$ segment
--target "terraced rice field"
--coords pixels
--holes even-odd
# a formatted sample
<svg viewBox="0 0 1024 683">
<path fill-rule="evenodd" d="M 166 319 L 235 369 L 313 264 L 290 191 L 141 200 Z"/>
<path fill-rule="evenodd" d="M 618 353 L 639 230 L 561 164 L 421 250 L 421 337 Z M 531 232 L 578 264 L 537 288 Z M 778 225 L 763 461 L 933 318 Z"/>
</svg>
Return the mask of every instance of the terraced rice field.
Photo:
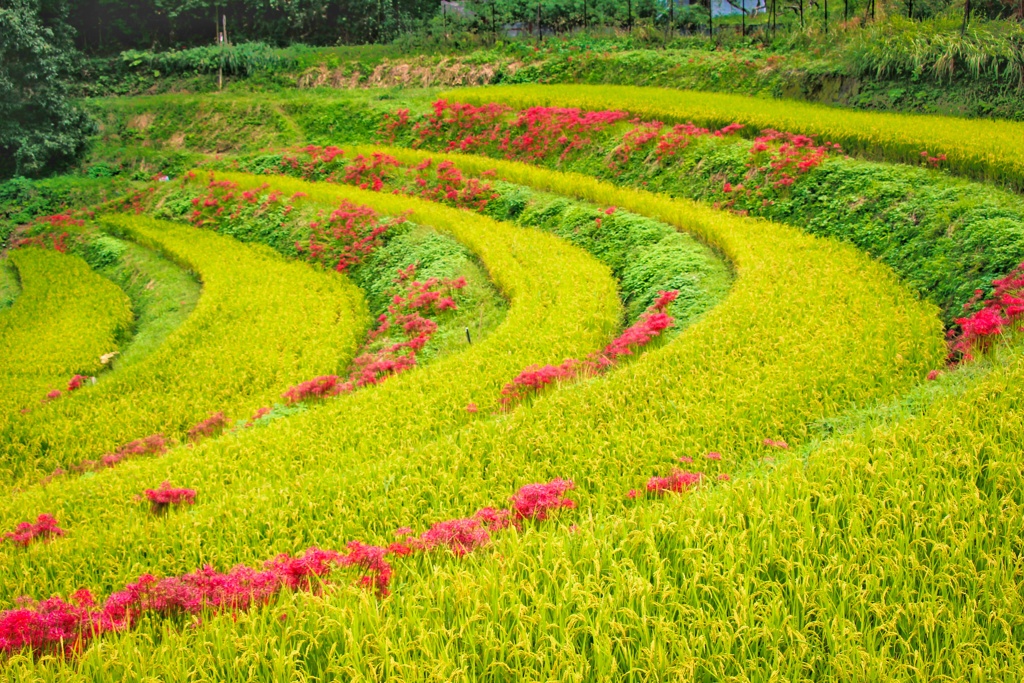
<svg viewBox="0 0 1024 683">
<path fill-rule="evenodd" d="M 903 118 L 659 90 L 532 86 L 455 90 L 416 111 L 391 111 L 373 140 L 351 147 L 309 146 L 207 160 L 195 170 L 120 201 L 23 228 L 7 257 L 21 278 L 11 306 L 0 311 L 4 357 L 0 522 L 0 650 L 9 680 L 284 680 L 533 681 L 1020 680 L 1024 665 L 1024 498 L 1022 494 L 1024 233 L 1010 193 L 987 224 L 966 214 L 952 189 L 905 225 L 888 217 L 850 235 L 789 208 L 808 194 L 826 210 L 855 214 L 868 197 L 836 209 L 829 193 L 807 190 L 814 173 L 849 167 L 880 182 L 887 168 L 920 159 L 926 182 L 1018 185 L 1020 124 Z M 101 244 L 137 249 L 152 297 L 120 289 L 80 259 Z"/>
</svg>

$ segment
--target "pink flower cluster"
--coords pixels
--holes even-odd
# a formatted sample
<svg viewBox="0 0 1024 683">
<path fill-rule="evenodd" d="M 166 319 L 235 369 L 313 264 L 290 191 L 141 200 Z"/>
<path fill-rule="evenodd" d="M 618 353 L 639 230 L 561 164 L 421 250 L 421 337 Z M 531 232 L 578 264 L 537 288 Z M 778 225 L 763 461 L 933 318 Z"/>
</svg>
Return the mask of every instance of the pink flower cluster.
<svg viewBox="0 0 1024 683">
<path fill-rule="evenodd" d="M 467 285 L 465 278 L 443 279 L 434 277 L 421 281 L 415 280 L 416 264 L 398 270 L 397 282 L 404 290 L 395 295 L 387 311 L 378 318 L 377 325 L 368 336 L 369 350 L 355 358 L 348 378 L 344 381 L 335 375 L 317 377 L 289 388 L 282 396 L 288 404 L 334 396 L 378 383 L 390 376 L 415 367 L 417 354 L 427 343 L 437 330 L 437 323 L 430 317 L 458 307 L 453 295 Z M 391 334 L 396 334 L 403 340 L 388 343 Z"/>
<path fill-rule="evenodd" d="M 169 482 L 165 481 L 156 489 L 149 489 L 145 490 L 144 494 L 151 504 L 151 511 L 155 514 L 162 514 L 168 510 L 171 506 L 176 506 L 184 504 L 193 505 L 197 494 L 195 490 L 186 488 L 174 488 Z"/>
<path fill-rule="evenodd" d="M 682 492 L 696 486 L 701 483 L 704 477 L 702 473 L 689 472 L 678 469 L 673 469 L 668 476 L 664 477 L 656 476 L 651 477 L 646 485 L 646 491 L 651 494 L 660 495 L 666 492 Z"/>
<path fill-rule="evenodd" d="M 410 123 L 407 110 L 401 117 L 386 117 L 385 127 L 391 140 L 402 127 L 411 125 L 417 137 L 414 146 L 431 146 L 438 149 L 465 151 L 535 162 L 555 157 L 561 162 L 568 154 L 593 144 L 593 135 L 626 118 L 624 111 L 586 111 L 541 107 L 514 112 L 504 105 L 486 104 L 479 107 L 439 101 L 434 103 L 434 112 L 416 124 Z M 763 188 L 782 189 L 792 186 L 798 177 L 819 166 L 830 155 L 842 152 L 840 144 L 827 142 L 819 146 L 812 137 L 767 129 L 753 141 L 743 183 L 723 180 L 723 192 L 734 195 L 731 200 L 720 204 L 720 208 L 732 208 L 740 196 L 747 194 L 761 196 Z M 634 121 L 609 156 L 609 167 L 616 171 L 642 153 L 644 160 L 663 164 L 678 156 L 694 138 L 704 136 L 724 137 L 736 134 L 746 126 L 735 122 L 715 131 L 688 123 L 668 127 L 660 121 Z M 942 160 L 941 156 L 931 157 L 925 153 L 926 162 L 933 164 Z"/>
<path fill-rule="evenodd" d="M 162 434 L 154 434 L 141 439 L 135 440 L 122 446 L 112 453 L 105 454 L 98 460 L 86 460 L 70 468 L 72 472 L 81 473 L 112 467 L 124 460 L 140 455 L 161 454 L 167 450 L 167 441 Z M 43 479 L 40 483 L 44 485 L 68 472 L 62 468 L 56 468 L 54 472 Z"/>
<path fill-rule="evenodd" d="M 299 151 L 298 156 L 285 156 L 280 163 L 280 171 L 309 180 L 344 183 L 375 191 L 390 191 L 460 207 L 482 210 L 495 195 L 490 183 L 477 178 L 467 178 L 451 161 L 443 161 L 436 164 L 429 158 L 416 165 L 407 165 L 390 155 L 378 152 L 371 153 L 369 157 L 358 155 L 349 163 L 345 163 L 341 157 L 342 152 L 336 148 L 337 154 L 327 157 L 319 147 L 309 146 Z M 310 155 L 308 159 L 299 156 Z"/>
<path fill-rule="evenodd" d="M 68 383 L 66 390 L 69 393 L 77 390 L 83 386 L 85 382 L 91 378 L 83 375 L 75 374 Z M 62 397 L 62 392 L 58 389 L 53 389 L 45 395 L 46 396 L 40 401 L 44 404 Z M 30 409 L 25 409 L 21 413 L 27 413 Z"/>
<path fill-rule="evenodd" d="M 983 290 L 976 290 L 973 298 L 964 305 L 964 311 L 979 306 L 976 311 L 955 321 L 957 327 L 951 328 L 947 334 L 949 340 L 950 362 L 955 363 L 961 360 L 970 360 L 974 351 L 987 349 L 993 340 L 1024 315 L 1024 263 L 1020 263 L 1008 276 L 993 281 L 993 292 L 985 299 Z"/>
<path fill-rule="evenodd" d="M 283 393 L 282 397 L 288 405 L 305 401 L 309 401 L 337 395 L 341 391 L 338 390 L 339 378 L 335 375 L 327 375 L 314 378 L 291 387 Z"/>
<path fill-rule="evenodd" d="M 470 517 L 447 520 L 436 523 L 417 537 L 410 528 L 404 527 L 395 531 L 400 541 L 390 546 L 389 551 L 400 556 L 408 555 L 416 551 L 428 551 L 443 547 L 460 557 L 487 544 L 493 533 L 513 526 L 519 528 L 524 521 L 545 521 L 555 510 L 575 507 L 575 501 L 565 497 L 566 493 L 576 487 L 571 480 L 555 479 L 549 482 L 522 486 L 510 499 L 511 507 L 507 509 L 483 508 Z"/>
<path fill-rule="evenodd" d="M 402 217 L 382 223 L 373 209 L 367 206 L 355 204 L 347 200 L 343 200 L 340 206 L 331 213 L 326 221 L 317 221 L 310 224 L 310 233 L 307 244 L 296 243 L 296 250 L 310 261 L 323 264 L 339 272 L 344 272 L 361 262 L 364 258 L 380 246 L 384 234 L 393 227 L 403 222 L 406 218 Z"/>
<path fill-rule="evenodd" d="M 773 448 L 783 449 L 784 450 L 789 448 L 789 444 L 783 440 L 777 440 L 769 438 L 765 438 L 763 441 L 763 445 Z"/>
<path fill-rule="evenodd" d="M 82 651 L 95 636 L 134 627 L 145 614 L 160 617 L 200 616 L 204 611 L 240 611 L 270 602 L 282 589 L 314 591 L 336 567 L 352 567 L 362 572 L 357 584 L 374 591 L 381 597 L 387 596 L 394 571 L 388 556 L 402 557 L 443 547 L 460 556 L 486 545 L 492 533 L 527 520 L 545 520 L 553 510 L 575 506 L 564 494 L 574 487 L 571 481 L 557 479 L 548 483 L 523 486 L 512 498 L 512 509 L 483 508 L 470 518 L 438 522 L 417 537 L 408 527 L 395 532 L 402 539 L 387 548 L 351 541 L 344 552 L 310 548 L 300 555 L 281 554 L 256 569 L 240 565 L 222 573 L 208 565 L 185 575 L 159 579 L 148 573 L 112 595 L 99 607 L 89 590 L 79 590 L 66 601 L 56 596 L 40 602 L 28 602 L 0 614 L 0 651 L 8 654 L 28 649 L 37 655 L 54 654 L 66 656 Z"/>
<path fill-rule="evenodd" d="M 91 378 L 83 375 L 75 374 L 68 383 L 67 390 L 69 393 L 77 390 L 83 386 L 86 381 Z"/>
<path fill-rule="evenodd" d="M 709 475 L 699 471 L 693 471 L 683 470 L 675 467 L 665 476 L 651 476 L 643 490 L 632 489 L 627 494 L 627 499 L 636 499 L 644 495 L 657 497 L 667 493 L 680 493 L 694 488 L 707 481 Z M 713 451 L 705 454 L 704 458 L 712 463 L 718 463 L 722 461 L 722 454 Z M 688 456 L 682 456 L 677 459 L 682 463 L 689 465 L 693 463 L 694 459 Z M 718 473 L 716 478 L 720 481 L 727 481 L 731 480 L 730 474 Z"/>
<path fill-rule="evenodd" d="M 0 652 L 11 653 L 29 649 L 38 655 L 49 654 L 69 655 L 80 651 L 96 636 L 134 626 L 144 614 L 166 617 L 201 614 L 205 610 L 245 610 L 254 605 L 265 604 L 283 588 L 310 590 L 315 578 L 329 574 L 334 564 L 342 564 L 349 557 L 338 553 L 311 548 L 299 556 L 281 555 L 265 563 L 263 571 L 240 566 L 222 574 L 209 566 L 183 576 L 160 579 L 148 574 L 110 596 L 100 607 L 87 589 L 79 590 L 66 602 L 57 596 L 0 614 Z"/>
<path fill-rule="evenodd" d="M 569 380 L 588 374 L 595 374 L 606 370 L 624 357 L 632 354 L 633 350 L 647 344 L 672 325 L 674 319 L 666 313 L 667 308 L 678 296 L 678 290 L 660 292 L 657 300 L 640 317 L 635 324 L 631 326 L 602 350 L 594 353 L 583 360 L 567 359 L 558 365 L 533 366 L 524 370 L 501 390 L 502 397 L 501 402 L 506 409 L 543 389 L 556 381 Z"/>
<path fill-rule="evenodd" d="M 223 412 L 216 412 L 198 423 L 191 428 L 188 433 L 188 437 L 190 441 L 195 442 L 207 437 L 216 436 L 222 433 L 228 424 L 228 420 Z"/>
<path fill-rule="evenodd" d="M 438 100 L 433 105 L 433 111 L 424 120 L 412 125 L 412 132 L 417 136 L 414 146 L 429 144 L 442 147 L 447 151 L 470 151 L 500 155 L 510 159 L 519 158 L 538 160 L 556 156 L 563 161 L 569 154 L 590 144 L 592 136 L 625 119 L 627 114 L 621 111 L 602 111 L 584 112 L 576 108 L 532 107 L 510 116 L 511 108 L 500 104 L 490 103 L 479 106 Z M 385 137 L 392 141 L 399 130 L 410 124 L 407 110 L 403 116 L 387 117 L 383 126 Z"/>
<path fill-rule="evenodd" d="M 310 223 L 308 238 L 295 244 L 296 251 L 307 260 L 343 272 L 360 262 L 380 245 L 382 237 L 388 230 L 405 221 L 404 216 L 382 222 L 373 209 L 344 200 L 327 218 Z M 244 209 L 253 213 L 245 215 L 261 216 L 278 209 L 286 216 L 294 209 L 293 204 L 285 201 L 284 195 L 265 185 L 254 191 L 237 192 L 238 185 L 230 181 L 217 181 L 211 176 L 205 195 L 194 197 L 192 201 L 194 208 L 189 218 L 196 226 L 206 226 L 216 229 L 226 220 L 239 220 Z M 334 155 L 317 152 L 312 165 L 331 163 L 342 152 L 338 150 Z M 302 198 L 299 193 L 292 196 L 291 201 Z"/>
<path fill-rule="evenodd" d="M 22 522 L 17 525 L 14 531 L 5 533 L 4 540 L 20 546 L 25 547 L 37 539 L 45 540 L 57 536 L 63 536 L 66 532 L 60 528 L 56 518 L 48 514 L 40 514 L 34 522 Z"/>
<path fill-rule="evenodd" d="M 923 150 L 919 153 L 921 157 L 927 165 L 933 168 L 938 168 L 941 163 L 947 160 L 946 154 L 940 153 L 934 156 L 930 155 L 927 150 Z"/>
</svg>

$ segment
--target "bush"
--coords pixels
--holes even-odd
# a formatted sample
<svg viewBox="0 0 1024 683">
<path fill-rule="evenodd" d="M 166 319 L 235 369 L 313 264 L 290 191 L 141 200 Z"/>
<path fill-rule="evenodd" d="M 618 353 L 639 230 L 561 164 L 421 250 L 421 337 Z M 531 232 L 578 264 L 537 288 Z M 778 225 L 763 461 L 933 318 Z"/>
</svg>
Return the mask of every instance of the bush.
<svg viewBox="0 0 1024 683">
<path fill-rule="evenodd" d="M 68 99 L 66 79 L 71 67 L 74 54 L 70 41 L 70 30 L 64 22 L 65 8 L 59 0 L 9 0 L 0 11 L 0 179 L 18 175 L 37 176 L 61 170 L 73 163 L 86 151 L 88 136 L 95 132 L 95 124 Z"/>
</svg>

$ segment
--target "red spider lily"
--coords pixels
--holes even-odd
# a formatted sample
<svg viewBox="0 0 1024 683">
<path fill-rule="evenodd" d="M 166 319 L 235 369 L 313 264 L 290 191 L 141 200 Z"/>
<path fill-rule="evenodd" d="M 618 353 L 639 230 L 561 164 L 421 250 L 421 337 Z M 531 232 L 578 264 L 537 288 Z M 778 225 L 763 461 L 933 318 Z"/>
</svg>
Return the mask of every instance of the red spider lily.
<svg viewBox="0 0 1024 683">
<path fill-rule="evenodd" d="M 566 492 L 575 488 L 574 483 L 570 480 L 555 479 L 545 484 L 530 484 L 522 487 L 510 498 L 516 518 L 544 521 L 551 511 L 562 507 L 569 508 L 575 507 L 574 501 L 563 496 Z"/>
<path fill-rule="evenodd" d="M 1024 262 L 1006 276 L 993 281 L 993 293 L 982 301 L 983 290 L 976 290 L 974 297 L 964 305 L 965 311 L 980 304 L 980 309 L 965 317 L 959 318 L 955 321 L 957 328 L 949 330 L 950 363 L 972 359 L 974 351 L 987 349 L 996 337 L 1002 334 L 1006 328 L 1024 315 Z"/>
<path fill-rule="evenodd" d="M 946 154 L 941 153 L 935 156 L 931 156 L 926 150 L 921 150 L 920 155 L 927 165 L 936 168 L 943 162 L 947 160 Z"/>
<path fill-rule="evenodd" d="M 308 261 L 318 263 L 342 272 L 357 264 L 380 245 L 383 236 L 388 230 L 404 221 L 404 216 L 382 222 L 370 207 L 353 204 L 346 200 L 326 220 L 311 223 L 308 236 L 295 244 L 296 250 Z M 244 191 L 236 195 L 237 186 L 229 181 L 210 180 L 205 197 L 195 197 L 193 204 L 197 207 L 190 217 L 196 226 L 208 226 L 216 229 L 231 221 L 246 221 L 250 214 L 261 215 L 271 211 L 279 210 L 284 220 L 290 220 L 288 216 L 295 206 L 282 203 L 283 194 L 264 186 L 255 191 Z M 338 149 L 336 154 L 316 153 L 315 159 L 305 166 L 301 174 L 316 174 L 321 164 L 330 162 L 342 153 Z M 302 200 L 302 192 L 291 195 L 292 202 Z M 313 179 L 334 179 L 317 177 Z"/>
<path fill-rule="evenodd" d="M 35 522 L 22 522 L 18 524 L 13 532 L 4 533 L 4 540 L 20 546 L 26 547 L 37 539 L 45 540 L 57 536 L 63 536 L 66 532 L 59 527 L 58 521 L 51 514 L 39 514 Z"/>
<path fill-rule="evenodd" d="M 775 440 L 770 438 L 766 438 L 763 440 L 763 444 L 769 447 L 777 448 L 782 449 L 788 449 L 789 445 L 786 441 L 782 440 Z"/>
<path fill-rule="evenodd" d="M 473 518 L 445 520 L 433 525 L 425 532 L 419 536 L 415 543 L 417 547 L 428 550 L 440 547 L 445 547 L 455 554 L 460 556 L 472 551 L 486 544 L 490 539 L 490 533 L 480 520 Z"/>
<path fill-rule="evenodd" d="M 190 441 L 195 442 L 207 437 L 220 435 L 228 424 L 228 420 L 223 412 L 218 412 L 211 415 L 191 428 L 188 433 L 188 437 Z"/>
<path fill-rule="evenodd" d="M 376 384 L 395 374 L 404 372 L 416 366 L 416 356 L 436 332 L 438 324 L 426 316 L 458 308 L 455 299 L 447 295 L 466 287 L 465 278 L 449 279 L 430 278 L 422 282 L 413 279 L 416 271 L 416 263 L 404 268 L 400 268 L 395 282 L 403 287 L 403 292 L 395 295 L 387 311 L 379 317 L 377 327 L 368 335 L 368 343 L 372 345 L 390 331 L 398 331 L 404 340 L 381 346 L 355 358 L 348 378 L 342 381 L 335 375 L 318 377 L 290 388 L 282 395 L 289 404 L 307 400 L 339 395 L 359 388 Z"/>
<path fill-rule="evenodd" d="M 705 455 L 706 459 L 718 461 L 722 460 L 722 455 L 717 452 L 710 452 Z"/>
<path fill-rule="evenodd" d="M 564 160 L 568 154 L 589 144 L 590 136 L 625 118 L 625 112 L 585 112 L 570 108 L 536 107 L 527 109 L 510 118 L 508 106 L 491 103 L 477 106 L 440 100 L 433 104 L 433 112 L 422 121 L 412 126 L 411 132 L 417 137 L 414 147 L 429 143 L 439 144 L 449 151 L 486 151 L 503 154 L 510 158 L 521 157 L 540 159 L 556 154 Z M 385 119 L 384 134 L 392 138 L 403 127 L 408 125 L 407 112 L 404 118 L 399 115 Z"/>
<path fill-rule="evenodd" d="M 388 552 L 385 548 L 363 544 L 357 541 L 353 541 L 348 544 L 349 553 L 339 558 L 340 563 L 346 566 L 356 566 L 367 572 L 360 580 L 360 586 L 375 588 L 379 596 L 384 597 L 389 594 L 389 586 L 393 571 L 391 565 L 384 559 Z"/>
<path fill-rule="evenodd" d="M 271 412 L 273 410 L 269 407 L 265 406 L 259 408 L 249 419 L 246 424 L 247 427 L 251 427 L 255 421 L 260 419 Z"/>
<path fill-rule="evenodd" d="M 18 609 L 11 610 L 0 615 L 0 652 L 12 653 L 27 649 L 38 655 L 53 654 L 68 656 L 83 649 L 86 643 L 101 629 L 100 622 L 94 615 L 95 603 L 89 591 L 82 589 L 71 596 L 69 603 L 56 596 L 38 603 L 29 603 Z"/>
<path fill-rule="evenodd" d="M 128 458 L 140 455 L 155 454 L 161 454 L 167 450 L 167 442 L 163 434 L 155 434 L 128 443 L 111 453 L 104 454 L 99 461 L 86 460 L 72 467 L 72 471 L 81 472 L 111 467 Z M 60 476 L 56 470 L 52 476 Z M 62 469 L 59 474 L 64 474 Z"/>
<path fill-rule="evenodd" d="M 631 355 L 635 349 L 648 343 L 673 324 L 673 318 L 664 311 L 678 296 L 678 290 L 660 292 L 657 300 L 640 317 L 636 323 L 627 329 L 601 351 L 590 355 L 584 360 L 566 359 L 559 365 L 532 366 L 524 370 L 501 390 L 502 398 L 501 403 L 506 409 L 529 396 L 558 381 L 572 379 L 588 373 L 601 373 L 626 356 Z"/>
<path fill-rule="evenodd" d="M 86 381 L 91 378 L 86 376 L 75 374 L 71 379 L 68 384 L 67 389 L 68 392 L 72 392 L 82 387 Z"/>
<path fill-rule="evenodd" d="M 677 469 L 673 469 L 669 475 L 665 477 L 652 476 L 646 484 L 646 492 L 657 495 L 667 492 L 680 492 L 692 488 L 702 482 L 704 474 L 699 473 L 689 472 Z"/>
<path fill-rule="evenodd" d="M 291 387 L 282 394 L 282 398 L 289 404 L 336 395 L 339 379 L 337 375 L 329 375 L 314 378 Z M 258 419 L 255 415 L 253 419 Z"/>
<path fill-rule="evenodd" d="M 574 487 L 571 481 L 556 479 L 547 483 L 522 486 L 513 497 L 513 510 L 480 509 L 472 518 L 440 522 L 416 539 L 410 528 L 397 529 L 396 535 L 409 541 L 394 543 L 387 548 L 351 541 L 343 553 L 311 547 L 300 555 L 280 554 L 257 569 L 240 565 L 222 573 L 208 565 L 192 573 L 160 579 L 147 573 L 110 596 L 99 606 L 87 590 L 79 590 L 66 602 L 57 597 L 41 602 L 29 602 L 0 614 L 0 651 L 9 654 L 28 649 L 37 655 L 50 654 L 69 655 L 82 650 L 95 636 L 136 626 L 143 616 L 172 617 L 199 615 L 204 611 L 239 611 L 267 603 L 283 589 L 311 591 L 338 566 L 353 567 L 364 572 L 357 583 L 384 597 L 388 594 L 393 571 L 388 555 L 399 557 L 444 546 L 461 555 L 485 545 L 491 534 L 511 526 L 513 519 L 546 519 L 552 510 L 575 506 L 563 494 Z"/>
<path fill-rule="evenodd" d="M 936 369 L 932 369 L 927 375 L 927 380 L 932 381 L 937 380 L 940 375 L 941 375 L 941 371 Z"/>
<path fill-rule="evenodd" d="M 169 482 L 164 481 L 158 489 L 148 489 L 144 492 L 146 497 L 151 503 L 151 511 L 155 514 L 162 514 L 168 510 L 171 506 L 177 506 L 185 504 L 191 505 L 194 504 L 197 494 L 195 490 L 186 488 L 173 488 Z"/>
</svg>

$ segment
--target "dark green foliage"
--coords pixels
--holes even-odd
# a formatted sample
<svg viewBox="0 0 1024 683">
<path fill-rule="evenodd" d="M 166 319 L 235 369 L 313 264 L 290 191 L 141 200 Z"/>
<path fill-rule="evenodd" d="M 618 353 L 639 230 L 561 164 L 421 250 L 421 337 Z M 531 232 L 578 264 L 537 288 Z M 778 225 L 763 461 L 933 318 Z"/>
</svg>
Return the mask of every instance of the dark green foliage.
<svg viewBox="0 0 1024 683">
<path fill-rule="evenodd" d="M 69 208 L 98 203 L 113 198 L 125 189 L 126 185 L 120 177 L 106 178 L 93 178 L 73 176 L 59 176 L 50 179 L 34 180 L 18 177 L 0 183 L 0 246 L 4 245 L 10 234 L 17 226 L 27 223 L 37 216 L 50 215 L 61 212 Z"/>
<path fill-rule="evenodd" d="M 80 48 L 91 53 L 108 54 L 126 49 L 172 48 L 215 44 L 225 15 L 229 41 L 237 43 L 259 41 L 278 46 L 300 41 L 310 44 L 362 43 L 386 41 L 415 26 L 433 14 L 439 8 L 436 0 L 348 0 L 342 2 L 322 0 L 296 0 L 285 3 L 267 3 L 256 0 L 188 0 L 181 2 L 166 0 L 81 0 L 74 4 L 71 20 L 78 32 L 77 42 Z"/>
<path fill-rule="evenodd" d="M 404 223 L 389 231 L 389 237 L 385 245 L 371 253 L 364 262 L 353 268 L 350 274 L 353 280 L 365 293 L 369 310 L 375 316 L 385 312 L 394 295 L 399 293 L 400 289 L 395 283 L 398 269 L 406 267 L 413 263 L 417 264 L 416 279 L 421 281 L 431 277 L 446 278 L 457 277 L 463 264 L 473 260 L 471 253 L 455 240 L 438 232 L 408 223 Z"/>
<path fill-rule="evenodd" d="M 60 170 L 75 162 L 85 151 L 88 137 L 96 128 L 85 113 L 69 101 L 66 81 L 74 59 L 70 30 L 65 22 L 66 7 L 61 0 L 4 0 L 0 7 L 0 180 L 17 175 L 38 176 Z"/>
<path fill-rule="evenodd" d="M 92 236 L 84 242 L 80 255 L 93 269 L 98 270 L 116 264 L 122 257 L 126 250 L 126 243 L 110 236 L 101 233 Z"/>
<path fill-rule="evenodd" d="M 728 289 L 730 276 L 723 262 L 706 247 L 687 235 L 680 233 L 666 224 L 617 209 L 609 214 L 599 208 L 500 182 L 495 185 L 499 197 L 488 204 L 487 213 L 497 218 L 552 232 L 586 250 L 611 268 L 620 285 L 628 323 L 632 323 L 657 297 L 659 291 L 678 289 L 681 295 L 669 309 L 681 328 L 722 298 Z"/>
<path fill-rule="evenodd" d="M 188 75 L 211 74 L 223 71 L 223 75 L 247 77 L 262 71 L 289 68 L 297 64 L 293 51 L 275 50 L 261 41 L 224 46 L 210 45 L 181 50 L 171 50 L 163 52 L 128 50 L 121 53 L 119 59 L 125 70 L 154 71 L 159 75 Z"/>
</svg>

